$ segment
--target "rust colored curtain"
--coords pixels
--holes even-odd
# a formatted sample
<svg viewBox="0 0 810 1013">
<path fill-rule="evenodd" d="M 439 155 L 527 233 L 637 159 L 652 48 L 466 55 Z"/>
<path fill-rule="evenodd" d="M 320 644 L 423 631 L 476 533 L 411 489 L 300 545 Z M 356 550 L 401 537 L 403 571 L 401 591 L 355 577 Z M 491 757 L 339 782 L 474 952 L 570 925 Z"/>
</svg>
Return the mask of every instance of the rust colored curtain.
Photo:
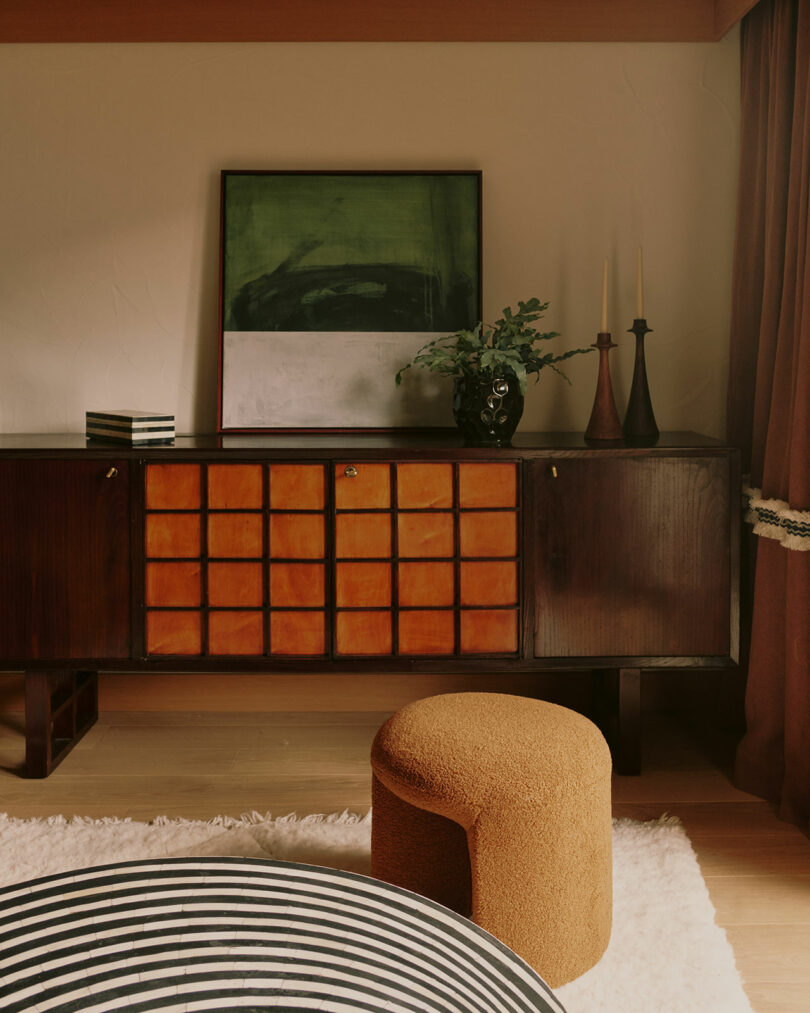
<svg viewBox="0 0 810 1013">
<path fill-rule="evenodd" d="M 729 398 L 729 439 L 741 448 L 750 469 L 748 520 L 753 523 L 752 606 L 745 709 L 747 729 L 736 755 L 737 786 L 774 802 L 781 817 L 810 830 L 810 260 L 807 255 L 810 183 L 810 4 L 805 0 L 762 0 L 742 21 L 742 92 L 741 156 L 734 271 Z"/>
</svg>

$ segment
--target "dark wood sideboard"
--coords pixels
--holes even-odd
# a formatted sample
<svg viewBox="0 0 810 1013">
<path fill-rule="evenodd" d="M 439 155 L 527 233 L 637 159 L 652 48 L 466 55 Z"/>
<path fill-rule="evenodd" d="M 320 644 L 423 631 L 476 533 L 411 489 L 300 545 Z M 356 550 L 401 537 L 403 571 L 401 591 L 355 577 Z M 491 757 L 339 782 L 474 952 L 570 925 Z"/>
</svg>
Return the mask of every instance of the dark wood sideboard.
<svg viewBox="0 0 810 1013">
<path fill-rule="evenodd" d="M 0 671 L 25 671 L 27 773 L 45 777 L 97 719 L 97 672 L 327 671 L 332 672 L 487 672 L 592 670 L 609 706 L 603 710 L 618 772 L 639 772 L 641 672 L 648 668 L 727 667 L 736 664 L 738 641 L 739 456 L 733 448 L 693 433 L 663 433 L 656 446 L 588 445 L 579 434 L 519 434 L 507 450 L 468 448 L 454 435 L 366 434 L 178 437 L 172 446 L 131 448 L 85 440 L 82 435 L 0 436 Z"/>
</svg>

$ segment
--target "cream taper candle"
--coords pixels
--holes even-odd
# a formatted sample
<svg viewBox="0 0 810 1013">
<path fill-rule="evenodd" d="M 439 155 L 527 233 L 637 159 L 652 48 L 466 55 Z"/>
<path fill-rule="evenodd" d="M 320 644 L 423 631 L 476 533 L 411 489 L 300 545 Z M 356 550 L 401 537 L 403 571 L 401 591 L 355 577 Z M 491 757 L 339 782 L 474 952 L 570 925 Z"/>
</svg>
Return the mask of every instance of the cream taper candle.
<svg viewBox="0 0 810 1013">
<path fill-rule="evenodd" d="M 636 319 L 644 319 L 643 290 L 642 248 L 639 246 L 637 252 L 637 300 Z"/>
<path fill-rule="evenodd" d="M 603 333 L 607 332 L 607 293 L 608 271 L 608 258 L 605 258 L 603 266 L 602 301 L 601 311 L 600 330 Z"/>
</svg>

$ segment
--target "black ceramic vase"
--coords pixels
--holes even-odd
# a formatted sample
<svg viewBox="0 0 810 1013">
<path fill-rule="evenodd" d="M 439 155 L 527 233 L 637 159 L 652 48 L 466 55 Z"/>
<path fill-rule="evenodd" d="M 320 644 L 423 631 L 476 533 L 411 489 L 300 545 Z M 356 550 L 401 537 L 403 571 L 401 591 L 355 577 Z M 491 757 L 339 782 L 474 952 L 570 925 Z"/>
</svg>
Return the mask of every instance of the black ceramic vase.
<svg viewBox="0 0 810 1013">
<path fill-rule="evenodd" d="M 524 397 L 520 390 L 517 378 L 512 373 L 502 377 L 488 378 L 480 376 L 470 377 L 466 376 L 454 378 L 453 395 L 453 410 L 455 420 L 464 437 L 466 446 L 500 447 L 509 445 L 523 413 Z"/>
</svg>

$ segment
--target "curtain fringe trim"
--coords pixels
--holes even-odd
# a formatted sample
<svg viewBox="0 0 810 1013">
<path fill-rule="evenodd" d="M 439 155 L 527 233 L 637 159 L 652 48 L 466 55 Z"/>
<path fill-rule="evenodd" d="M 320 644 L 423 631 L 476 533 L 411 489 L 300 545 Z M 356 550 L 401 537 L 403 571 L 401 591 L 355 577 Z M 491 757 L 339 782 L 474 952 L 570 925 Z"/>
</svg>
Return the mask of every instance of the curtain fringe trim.
<svg viewBox="0 0 810 1013">
<path fill-rule="evenodd" d="M 743 485 L 743 505 L 745 521 L 752 524 L 754 534 L 779 541 L 785 548 L 796 551 L 810 551 L 810 511 L 793 510 L 785 501 L 773 499 L 762 499 L 762 490 Z"/>
</svg>

